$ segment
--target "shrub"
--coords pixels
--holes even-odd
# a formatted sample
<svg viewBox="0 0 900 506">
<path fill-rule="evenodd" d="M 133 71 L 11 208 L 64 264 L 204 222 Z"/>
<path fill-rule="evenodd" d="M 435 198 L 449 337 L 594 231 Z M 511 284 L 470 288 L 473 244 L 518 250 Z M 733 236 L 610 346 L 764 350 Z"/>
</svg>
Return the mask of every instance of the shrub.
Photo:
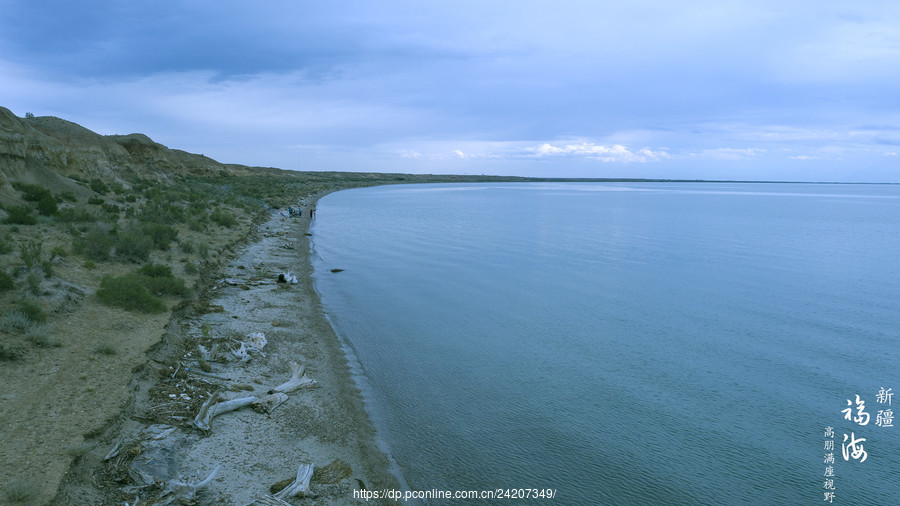
<svg viewBox="0 0 900 506">
<path fill-rule="evenodd" d="M 24 243 L 20 244 L 20 255 L 27 268 L 30 269 L 35 265 L 39 263 L 42 255 L 42 241 L 35 239 Z"/>
<path fill-rule="evenodd" d="M 8 253 L 13 251 L 12 241 L 7 233 L 4 237 L 0 238 L 0 254 Z"/>
<path fill-rule="evenodd" d="M 115 244 L 116 256 L 126 261 L 141 262 L 148 260 L 149 256 L 154 244 L 152 239 L 146 235 L 138 227 L 131 227 L 119 233 Z"/>
<path fill-rule="evenodd" d="M 32 215 L 32 209 L 26 205 L 21 206 L 13 206 L 6 209 L 8 216 L 6 219 L 6 223 L 12 224 L 33 225 L 37 223 L 36 217 Z"/>
<path fill-rule="evenodd" d="M 224 212 L 220 210 L 216 210 L 210 215 L 210 219 L 214 222 L 224 227 L 229 228 L 233 226 L 236 222 L 234 216 L 230 213 Z"/>
<path fill-rule="evenodd" d="M 101 205 L 105 203 L 105 200 L 102 198 L 94 196 L 93 196 L 88 199 L 88 204 L 95 205 Z"/>
<path fill-rule="evenodd" d="M 6 271 L 0 270 L 0 292 L 7 291 L 13 289 L 15 286 L 14 279 Z"/>
<path fill-rule="evenodd" d="M 67 190 L 62 192 L 57 196 L 57 200 L 62 201 L 77 202 L 77 198 L 75 194 Z"/>
<path fill-rule="evenodd" d="M 105 342 L 97 343 L 92 350 L 96 353 L 106 355 L 115 355 L 118 351 L 117 347 L 111 342 Z"/>
<path fill-rule="evenodd" d="M 137 270 L 137 273 L 144 276 L 156 278 L 173 277 L 173 274 L 170 266 L 165 264 L 156 264 L 150 263 Z"/>
<path fill-rule="evenodd" d="M 166 310 L 162 300 L 150 293 L 137 275 L 128 275 L 117 277 L 107 275 L 102 278 L 100 287 L 97 291 L 97 297 L 102 303 L 112 306 L 121 307 L 127 310 L 132 310 L 147 313 L 160 313 Z"/>
<path fill-rule="evenodd" d="M 12 182 L 11 185 L 17 190 L 21 192 L 24 199 L 28 201 L 38 201 L 47 196 L 53 197 L 51 191 L 39 185 L 17 182 Z"/>
<path fill-rule="evenodd" d="M 98 179 L 93 179 L 90 183 L 90 188 L 97 193 L 103 195 L 109 192 L 109 188 L 102 180 Z"/>
<path fill-rule="evenodd" d="M 40 295 L 40 277 L 34 272 L 32 272 L 27 275 L 26 281 L 30 291 L 34 295 Z"/>
<path fill-rule="evenodd" d="M 36 346 L 43 348 L 60 347 L 61 343 L 53 337 L 49 327 L 46 325 L 31 325 L 26 332 L 25 339 L 27 340 Z"/>
<path fill-rule="evenodd" d="M 169 244 L 177 238 L 178 233 L 176 229 L 170 226 L 158 223 L 143 223 L 140 228 L 144 234 L 151 239 L 153 245 L 156 249 L 165 250 L 169 249 Z"/>
<path fill-rule="evenodd" d="M 37 202 L 37 206 L 38 212 L 42 215 L 47 216 L 51 216 L 57 214 L 58 208 L 57 200 L 48 192 L 48 193 L 40 198 Z"/>
<path fill-rule="evenodd" d="M 121 209 L 118 205 L 112 204 L 103 204 L 102 207 L 103 211 L 110 214 L 118 214 L 121 210 Z"/>
<path fill-rule="evenodd" d="M 58 220 L 65 223 L 82 222 L 87 222 L 96 221 L 96 215 L 84 207 L 79 207 L 75 208 L 64 208 L 58 211 Z"/>
<path fill-rule="evenodd" d="M 29 478 L 25 478 L 10 482 L 5 485 L 5 499 L 10 502 L 25 502 L 30 500 L 37 494 L 39 487 L 37 482 Z"/>
<path fill-rule="evenodd" d="M 30 322 L 39 323 L 43 323 L 47 320 L 47 316 L 38 302 L 32 299 L 26 299 L 19 302 L 19 310 L 27 317 Z"/>
<path fill-rule="evenodd" d="M 95 225 L 86 231 L 85 236 L 74 239 L 72 243 L 72 248 L 73 252 L 95 261 L 107 261 L 110 257 L 110 251 L 114 243 L 114 239 L 110 235 L 103 227 Z"/>
<path fill-rule="evenodd" d="M 0 343 L 0 361 L 13 361 L 18 360 L 23 357 L 23 353 L 20 347 L 15 347 L 4 343 Z"/>
<path fill-rule="evenodd" d="M 144 285 L 152 294 L 159 295 L 173 295 L 184 296 L 189 293 L 183 279 L 174 277 L 170 266 L 163 264 L 147 264 L 135 273 L 141 277 L 141 281 Z"/>
<path fill-rule="evenodd" d="M 0 329 L 7 332 L 19 332 L 24 331 L 30 327 L 32 323 L 24 312 L 15 310 L 11 310 L 6 312 L 0 322 Z"/>
</svg>

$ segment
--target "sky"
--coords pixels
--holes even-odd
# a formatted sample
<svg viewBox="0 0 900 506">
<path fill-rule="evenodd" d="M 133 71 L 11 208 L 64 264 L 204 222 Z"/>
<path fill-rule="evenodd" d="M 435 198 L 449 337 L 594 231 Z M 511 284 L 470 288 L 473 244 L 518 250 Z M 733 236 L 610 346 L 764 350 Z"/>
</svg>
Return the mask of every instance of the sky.
<svg viewBox="0 0 900 506">
<path fill-rule="evenodd" d="M 494 1 L 490 0 L 274 1 L 191 0 L 117 1 L 0 0 L 0 105 L 19 115 L 58 116 L 102 134 L 143 133 L 166 146 L 208 156 L 222 162 L 288 169 L 574 177 L 900 182 L 900 1 L 744 0 Z"/>
</svg>

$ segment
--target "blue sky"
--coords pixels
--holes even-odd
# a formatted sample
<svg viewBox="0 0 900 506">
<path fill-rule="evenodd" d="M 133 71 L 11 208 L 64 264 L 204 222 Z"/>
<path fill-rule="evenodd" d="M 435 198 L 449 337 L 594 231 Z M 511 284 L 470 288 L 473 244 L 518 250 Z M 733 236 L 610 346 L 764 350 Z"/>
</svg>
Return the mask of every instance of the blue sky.
<svg viewBox="0 0 900 506">
<path fill-rule="evenodd" d="M 18 114 L 57 115 L 103 134 L 141 132 L 170 147 L 203 154 L 224 162 L 295 169 L 488 174 L 560 177 L 627 177 L 900 182 L 900 1 L 656 1 L 426 1 L 92 1 L 0 0 L 0 104 Z"/>
</svg>

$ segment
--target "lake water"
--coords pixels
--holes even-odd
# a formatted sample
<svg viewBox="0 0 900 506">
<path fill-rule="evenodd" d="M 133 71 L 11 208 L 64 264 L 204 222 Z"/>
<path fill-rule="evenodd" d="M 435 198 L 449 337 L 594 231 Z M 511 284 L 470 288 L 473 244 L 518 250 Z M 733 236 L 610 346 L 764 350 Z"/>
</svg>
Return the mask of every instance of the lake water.
<svg viewBox="0 0 900 506">
<path fill-rule="evenodd" d="M 525 501 L 538 504 L 822 504 L 829 490 L 838 504 L 900 504 L 900 422 L 889 419 L 893 390 L 900 391 L 900 185 L 860 185 L 672 183 L 627 184 L 527 183 L 519 184 L 400 185 L 336 192 L 320 200 L 312 230 L 316 282 L 323 304 L 350 353 L 376 426 L 413 490 L 555 489 L 557 499 Z M 843 459 L 844 435 L 857 439 L 866 453 Z M 859 415 L 856 394 L 865 403 L 858 423 L 843 417 L 850 400 L 852 419 Z"/>
</svg>

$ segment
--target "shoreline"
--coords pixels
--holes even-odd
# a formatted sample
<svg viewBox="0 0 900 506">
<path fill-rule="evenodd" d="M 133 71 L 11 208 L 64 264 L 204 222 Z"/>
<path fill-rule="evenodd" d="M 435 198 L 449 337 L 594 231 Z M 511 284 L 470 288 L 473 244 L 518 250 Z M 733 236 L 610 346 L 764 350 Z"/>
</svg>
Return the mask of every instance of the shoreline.
<svg viewBox="0 0 900 506">
<path fill-rule="evenodd" d="M 399 484 L 388 455 L 378 443 L 375 430 L 349 366 L 342 341 L 332 327 L 314 286 L 309 230 L 311 223 L 308 209 L 334 189 L 304 196 L 302 218 L 283 218 L 273 211 L 221 266 L 212 286 L 181 311 L 174 311 L 159 345 L 147 355 L 147 363 L 137 368 L 131 384 L 132 401 L 120 417 L 95 439 L 99 450 L 86 462 L 72 464 L 53 504 L 83 504 L 106 500 L 130 502 L 165 498 L 160 486 L 182 476 L 183 482 L 196 483 L 220 468 L 201 496 L 217 504 L 254 504 L 272 494 L 271 485 L 294 478 L 300 465 L 313 464 L 316 470 L 309 489 L 318 504 L 360 504 L 353 497 L 353 489 L 397 489 Z M 274 387 L 291 378 L 291 362 L 305 366 L 305 376 L 317 382 L 317 386 L 289 392 L 286 400 L 268 413 L 246 408 L 213 417 L 209 432 L 191 426 L 199 407 L 214 393 L 222 400 L 252 396 L 261 399 Z M 237 359 L 233 352 L 255 332 L 262 333 L 268 342 L 246 362 Z M 279 273 L 294 273 L 297 284 L 277 283 Z M 200 344 L 209 352 L 201 358 Z M 115 445 L 121 450 L 110 458 Z M 99 477 L 100 490 L 91 476 Z"/>
</svg>

